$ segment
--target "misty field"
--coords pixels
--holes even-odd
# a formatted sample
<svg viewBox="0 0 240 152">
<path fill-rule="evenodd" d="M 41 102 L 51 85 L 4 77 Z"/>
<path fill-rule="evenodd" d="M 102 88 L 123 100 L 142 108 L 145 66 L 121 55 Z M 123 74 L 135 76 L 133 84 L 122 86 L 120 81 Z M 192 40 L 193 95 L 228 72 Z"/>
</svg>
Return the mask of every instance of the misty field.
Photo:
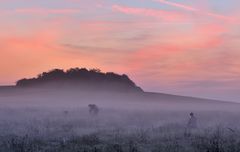
<svg viewBox="0 0 240 152">
<path fill-rule="evenodd" d="M 5 107 L 0 109 L 0 151 L 3 152 L 240 152 L 240 129 L 239 124 L 240 120 L 238 112 L 208 111 L 196 111 L 195 113 L 198 120 L 198 129 L 194 130 L 190 135 L 185 135 L 189 111 L 179 110 L 170 111 L 168 110 L 119 110 L 102 107 L 99 115 L 95 116 L 89 115 L 87 105 L 86 108 L 59 108 L 55 109 L 47 107 L 38 108 L 30 107 L 21 108 L 11 107 Z"/>
</svg>

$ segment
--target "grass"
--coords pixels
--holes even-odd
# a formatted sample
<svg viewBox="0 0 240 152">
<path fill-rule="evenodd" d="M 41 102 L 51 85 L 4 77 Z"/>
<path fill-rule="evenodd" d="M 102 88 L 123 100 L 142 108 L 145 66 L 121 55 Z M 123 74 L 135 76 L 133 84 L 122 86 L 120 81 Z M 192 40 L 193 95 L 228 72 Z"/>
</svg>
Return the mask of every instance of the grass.
<svg viewBox="0 0 240 152">
<path fill-rule="evenodd" d="M 113 111 L 110 109 L 100 113 L 98 117 L 89 117 L 87 110 L 69 109 L 67 115 L 64 110 L 36 109 L 2 109 L 0 113 L 0 152 L 240 152 L 240 134 L 238 113 L 210 112 L 197 112 L 196 115 L 199 121 L 199 128 L 193 131 L 190 136 L 185 136 L 185 128 L 188 117 L 188 112 L 180 111 L 171 112 L 163 111 L 159 112 L 127 111 Z"/>
<path fill-rule="evenodd" d="M 161 132 L 162 129 L 153 128 L 148 130 L 135 130 L 130 133 L 124 132 L 117 130 L 109 131 L 101 131 L 93 133 L 87 135 L 75 136 L 73 135 L 67 138 L 63 137 L 60 138 L 52 137 L 45 138 L 40 136 L 27 136 L 29 135 L 21 136 L 7 136 L 1 137 L 0 143 L 0 147 L 1 151 L 10 152 L 240 152 L 240 134 L 238 133 L 231 134 L 222 128 L 218 127 L 220 128 L 212 129 L 200 130 L 194 133 L 190 137 L 185 137 L 183 132 L 181 133 L 176 133 L 168 134 L 168 132 Z"/>
</svg>

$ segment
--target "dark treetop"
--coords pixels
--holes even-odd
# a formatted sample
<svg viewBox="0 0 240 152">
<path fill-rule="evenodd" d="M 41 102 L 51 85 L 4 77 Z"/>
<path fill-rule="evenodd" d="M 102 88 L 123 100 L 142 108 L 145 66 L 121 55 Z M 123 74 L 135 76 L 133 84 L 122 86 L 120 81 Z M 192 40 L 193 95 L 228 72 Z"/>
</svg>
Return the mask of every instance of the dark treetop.
<svg viewBox="0 0 240 152">
<path fill-rule="evenodd" d="M 135 84 L 132 80 L 130 80 L 128 76 L 124 74 L 122 75 L 116 74 L 112 72 L 103 73 L 98 69 L 93 69 L 89 70 L 85 68 L 72 68 L 66 71 L 59 69 L 55 69 L 48 72 L 44 72 L 40 74 L 35 78 L 26 79 L 26 78 L 17 81 L 16 86 L 24 88 L 29 87 L 44 87 L 57 88 L 62 89 L 71 87 L 84 89 L 85 90 L 100 90 L 105 91 L 103 90 L 122 91 L 126 92 L 131 91 L 142 92 L 142 89 Z"/>
</svg>

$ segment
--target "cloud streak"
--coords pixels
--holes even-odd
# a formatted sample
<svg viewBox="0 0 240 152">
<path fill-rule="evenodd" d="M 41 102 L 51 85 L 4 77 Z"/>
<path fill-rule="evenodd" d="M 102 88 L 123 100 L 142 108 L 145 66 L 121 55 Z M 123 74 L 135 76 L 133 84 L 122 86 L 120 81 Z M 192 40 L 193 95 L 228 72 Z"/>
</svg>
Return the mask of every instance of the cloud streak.
<svg viewBox="0 0 240 152">
<path fill-rule="evenodd" d="M 233 17 L 231 17 L 215 13 L 214 12 L 204 11 L 200 9 L 192 7 L 192 6 L 182 4 L 168 1 L 164 0 L 152 0 L 163 4 L 164 4 L 178 8 L 183 9 L 187 11 L 195 12 L 195 13 L 204 15 L 212 17 L 218 19 L 226 21 L 235 21 L 237 20 Z"/>
<path fill-rule="evenodd" d="M 118 5 L 113 5 L 112 8 L 113 11 L 120 12 L 126 14 L 136 15 L 140 15 L 148 17 L 153 17 L 160 18 L 166 21 L 179 21 L 186 20 L 187 16 L 176 12 L 173 12 L 161 10 L 152 9 L 144 8 L 140 8 L 130 7 Z"/>
<path fill-rule="evenodd" d="M 162 3 L 168 5 L 176 7 L 187 10 L 192 11 L 199 11 L 199 10 L 190 6 L 181 4 L 180 3 L 176 3 L 164 0 L 154 0 L 154 1 Z"/>
</svg>

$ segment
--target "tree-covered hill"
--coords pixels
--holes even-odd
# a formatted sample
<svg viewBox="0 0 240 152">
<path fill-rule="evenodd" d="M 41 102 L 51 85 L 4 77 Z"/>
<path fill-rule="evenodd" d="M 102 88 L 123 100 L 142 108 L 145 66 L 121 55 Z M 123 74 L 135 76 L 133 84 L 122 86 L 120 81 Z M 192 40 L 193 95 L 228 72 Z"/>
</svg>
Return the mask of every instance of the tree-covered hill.
<svg viewBox="0 0 240 152">
<path fill-rule="evenodd" d="M 96 90 L 100 89 L 100 91 L 102 90 L 125 91 L 123 92 L 134 91 L 140 92 L 143 90 L 135 84 L 126 74 L 121 75 L 111 72 L 104 73 L 102 72 L 98 69 L 93 69 L 89 70 L 85 68 L 72 68 L 70 69 L 65 71 L 61 69 L 57 69 L 51 70 L 48 72 L 44 72 L 38 75 L 37 77 L 28 79 L 25 78 L 17 81 L 16 86 L 19 87 L 53 87 L 62 88 L 62 89 L 71 87 L 84 89 L 89 90 Z"/>
</svg>

